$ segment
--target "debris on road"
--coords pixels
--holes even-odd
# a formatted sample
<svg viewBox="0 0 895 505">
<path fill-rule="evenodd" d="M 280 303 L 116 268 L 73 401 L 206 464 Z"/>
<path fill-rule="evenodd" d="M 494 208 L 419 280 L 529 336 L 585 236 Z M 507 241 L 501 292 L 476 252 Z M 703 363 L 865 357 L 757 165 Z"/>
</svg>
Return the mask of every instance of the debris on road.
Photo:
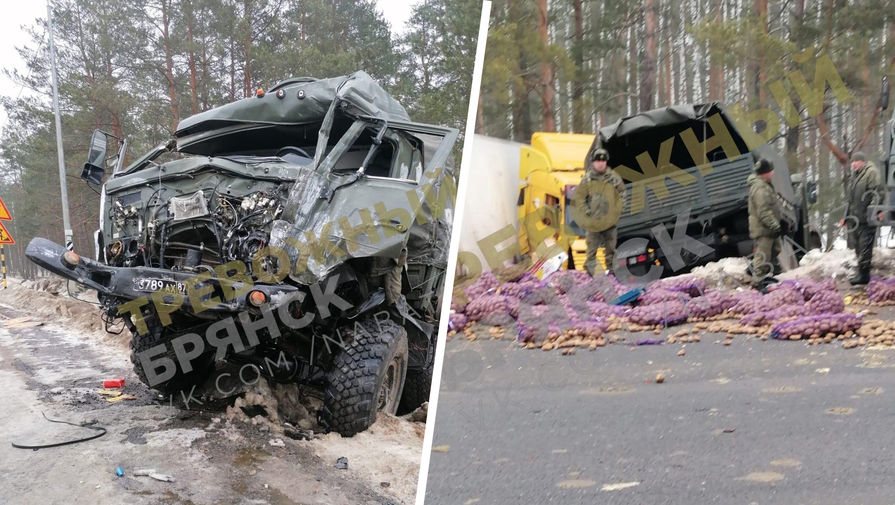
<svg viewBox="0 0 895 505">
<path fill-rule="evenodd" d="M 345 457 L 339 457 L 336 462 L 334 466 L 336 468 L 341 470 L 345 470 L 348 469 L 348 459 Z"/>
<path fill-rule="evenodd" d="M 137 399 L 136 395 L 126 394 L 121 394 L 105 398 L 107 401 L 112 403 L 120 401 L 132 401 Z"/>
<path fill-rule="evenodd" d="M 35 320 L 30 317 L 26 316 L 26 317 L 15 318 L 6 320 L 3 324 L 6 328 L 20 329 L 31 328 L 43 325 L 44 322 Z"/>
<path fill-rule="evenodd" d="M 542 280 L 528 273 L 514 277 L 488 272 L 458 288 L 463 292 L 453 300 L 449 336 L 462 332 L 468 341 L 476 340 L 481 332 L 487 331 L 494 340 L 512 334 L 526 349 L 560 350 L 563 355 L 573 354 L 573 348 L 586 347 L 592 350 L 614 343 L 649 345 L 700 342 L 700 333 L 723 333 L 726 340 L 715 342 L 729 346 L 734 335 L 752 335 L 760 339 L 803 340 L 812 345 L 844 341 L 843 348 L 861 347 L 868 344 L 895 345 L 895 323 L 877 323 L 868 327 L 867 308 L 895 304 L 895 279 L 873 278 L 866 292 L 854 291 L 842 296 L 837 285 L 845 282 L 851 252 L 834 251 L 829 253 L 812 251 L 803 258 L 802 266 L 779 276 L 782 280 L 763 293 L 729 282 L 737 276 L 727 277 L 722 284 L 714 276 L 724 276 L 748 264 L 741 258 L 727 258 L 694 270 L 690 274 L 658 280 L 649 284 L 632 306 L 615 306 L 605 302 L 618 295 L 594 287 L 606 283 L 618 292 L 631 291 L 610 275 L 592 278 L 584 272 L 573 270 L 557 271 Z M 876 260 L 874 273 L 895 276 L 895 252 L 885 251 Z M 680 325 L 688 325 L 663 339 L 647 338 L 635 334 L 648 331 L 660 335 Z"/>
<path fill-rule="evenodd" d="M 103 383 L 103 388 L 109 389 L 112 388 L 120 388 L 124 387 L 125 383 L 125 378 L 114 378 L 116 379 L 104 380 Z"/>
<path fill-rule="evenodd" d="M 638 481 L 634 481 L 632 482 L 619 483 L 611 484 L 604 484 L 601 489 L 603 491 L 614 491 L 621 490 L 637 486 L 641 483 Z"/>
<path fill-rule="evenodd" d="M 401 417 L 412 422 L 426 423 L 427 418 L 428 402 L 424 402 L 423 404 L 412 412 Z"/>
<path fill-rule="evenodd" d="M 163 482 L 175 482 L 174 477 L 166 474 L 157 473 L 153 472 L 148 475 L 152 479 Z"/>
<path fill-rule="evenodd" d="M 324 431 L 316 422 L 317 414 L 322 407 L 322 402 L 317 398 L 309 395 L 296 384 L 287 384 L 269 383 L 265 378 L 259 378 L 242 397 L 237 398 L 232 405 L 227 408 L 224 419 L 259 426 L 266 426 L 271 433 L 285 435 L 287 425 L 296 426 L 309 433 Z"/>
<path fill-rule="evenodd" d="M 115 470 L 115 472 L 118 477 L 122 477 L 125 475 L 124 471 L 121 466 L 117 466 Z"/>
<path fill-rule="evenodd" d="M 281 447 L 279 448 L 285 447 L 285 442 L 281 439 L 278 438 L 274 439 L 270 439 L 269 441 L 269 445 L 273 447 Z"/>
<path fill-rule="evenodd" d="M 664 383 L 665 379 L 665 378 L 664 374 L 660 373 L 658 373 L 655 378 L 655 383 L 660 383 L 658 384 Z"/>
</svg>

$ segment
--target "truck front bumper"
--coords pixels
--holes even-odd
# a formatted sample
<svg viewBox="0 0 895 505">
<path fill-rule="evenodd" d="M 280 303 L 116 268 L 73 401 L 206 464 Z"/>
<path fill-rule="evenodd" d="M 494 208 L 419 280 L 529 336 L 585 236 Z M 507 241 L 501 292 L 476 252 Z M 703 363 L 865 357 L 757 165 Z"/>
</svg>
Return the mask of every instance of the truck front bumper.
<svg viewBox="0 0 895 505">
<path fill-rule="evenodd" d="M 198 298 L 202 305 L 199 311 L 222 312 L 238 312 L 254 307 L 249 303 L 247 295 L 226 297 L 222 294 L 247 291 L 245 283 L 211 275 L 209 279 L 196 282 L 195 273 L 145 267 L 112 267 L 87 258 L 79 257 L 74 265 L 62 258 L 67 251 L 63 246 L 43 238 L 34 238 L 27 246 L 25 253 L 30 260 L 53 273 L 76 282 L 103 295 L 130 300 L 159 293 L 140 286 L 138 280 L 147 279 L 157 280 L 159 284 L 166 286 L 200 286 L 208 293 Z M 253 284 L 248 291 L 261 291 L 266 295 L 266 300 L 283 300 L 283 296 L 296 291 L 296 287 L 288 285 Z M 165 290 L 154 296 L 155 303 L 168 303 L 169 298 L 179 298 L 181 308 L 196 312 L 193 303 L 195 299 L 185 292 Z M 212 297 L 218 301 L 211 302 Z"/>
</svg>

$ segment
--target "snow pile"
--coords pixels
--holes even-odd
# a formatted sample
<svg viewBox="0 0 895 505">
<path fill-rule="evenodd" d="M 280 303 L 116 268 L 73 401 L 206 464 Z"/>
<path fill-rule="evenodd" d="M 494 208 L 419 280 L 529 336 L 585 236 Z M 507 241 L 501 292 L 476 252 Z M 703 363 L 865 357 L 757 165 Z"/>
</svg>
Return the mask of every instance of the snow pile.
<svg viewBox="0 0 895 505">
<path fill-rule="evenodd" d="M 269 383 L 265 378 L 259 378 L 257 382 L 248 389 L 243 396 L 236 399 L 232 406 L 228 407 L 224 416 L 227 420 L 268 427 L 271 432 L 283 434 L 285 422 L 307 431 L 322 431 L 315 421 L 317 412 L 321 409 L 321 403 L 318 399 L 302 394 L 297 384 L 289 384 Z"/>
<path fill-rule="evenodd" d="M 340 456 L 348 459 L 348 474 L 365 482 L 373 487 L 405 504 L 413 503 L 416 490 L 425 429 L 425 424 L 410 422 L 385 414 L 379 414 L 375 423 L 367 430 L 348 438 L 332 432 L 308 442 L 321 460 L 334 463 Z"/>
<path fill-rule="evenodd" d="M 746 258 L 723 258 L 717 261 L 693 269 L 690 273 L 685 275 L 699 280 L 704 282 L 708 288 L 734 288 L 744 285 L 749 285 L 751 278 L 747 272 L 750 261 Z"/>
</svg>

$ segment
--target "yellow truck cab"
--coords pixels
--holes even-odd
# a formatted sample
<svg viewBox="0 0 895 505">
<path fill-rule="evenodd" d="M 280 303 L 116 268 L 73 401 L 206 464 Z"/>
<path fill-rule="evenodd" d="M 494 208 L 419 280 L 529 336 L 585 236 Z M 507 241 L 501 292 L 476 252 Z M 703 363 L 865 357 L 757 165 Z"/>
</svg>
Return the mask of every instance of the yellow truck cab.
<svg viewBox="0 0 895 505">
<path fill-rule="evenodd" d="M 570 259 L 568 267 L 583 270 L 586 248 L 583 231 L 565 214 L 567 200 L 584 175 L 584 161 L 594 139 L 593 134 L 573 134 L 537 132 L 532 135 L 531 145 L 521 146 L 519 175 L 520 185 L 518 201 L 519 233 L 520 246 L 523 254 L 532 254 L 540 260 L 555 253 L 549 252 L 548 246 L 557 243 L 564 243 L 567 238 L 570 245 Z M 597 252 L 599 261 L 604 265 L 603 250 Z"/>
</svg>

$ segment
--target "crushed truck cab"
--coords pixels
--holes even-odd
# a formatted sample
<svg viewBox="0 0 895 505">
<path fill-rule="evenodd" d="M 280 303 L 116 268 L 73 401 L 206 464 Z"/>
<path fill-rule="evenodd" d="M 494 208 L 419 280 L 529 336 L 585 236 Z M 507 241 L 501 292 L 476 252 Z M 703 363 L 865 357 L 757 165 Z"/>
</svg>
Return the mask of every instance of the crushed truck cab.
<svg viewBox="0 0 895 505">
<path fill-rule="evenodd" d="M 172 138 L 124 168 L 125 141 L 96 131 L 83 178 L 102 185 L 95 258 L 65 262 L 63 247 L 37 237 L 25 252 L 36 264 L 96 291 L 108 325 L 120 320 L 130 331 L 134 370 L 144 383 L 168 395 L 200 386 L 226 361 L 253 365 L 270 380 L 309 384 L 323 389 L 325 401 L 321 419 L 328 428 L 348 436 L 368 428 L 379 412 L 407 412 L 428 400 L 456 184 L 450 162 L 458 130 L 412 122 L 403 107 L 364 72 L 330 79 L 299 78 L 286 80 L 265 92 L 181 120 Z M 233 340 L 223 353 L 217 344 L 224 329 Z M 118 142 L 119 153 L 107 153 L 107 146 Z M 112 173 L 105 176 L 109 158 L 115 161 Z"/>
</svg>

